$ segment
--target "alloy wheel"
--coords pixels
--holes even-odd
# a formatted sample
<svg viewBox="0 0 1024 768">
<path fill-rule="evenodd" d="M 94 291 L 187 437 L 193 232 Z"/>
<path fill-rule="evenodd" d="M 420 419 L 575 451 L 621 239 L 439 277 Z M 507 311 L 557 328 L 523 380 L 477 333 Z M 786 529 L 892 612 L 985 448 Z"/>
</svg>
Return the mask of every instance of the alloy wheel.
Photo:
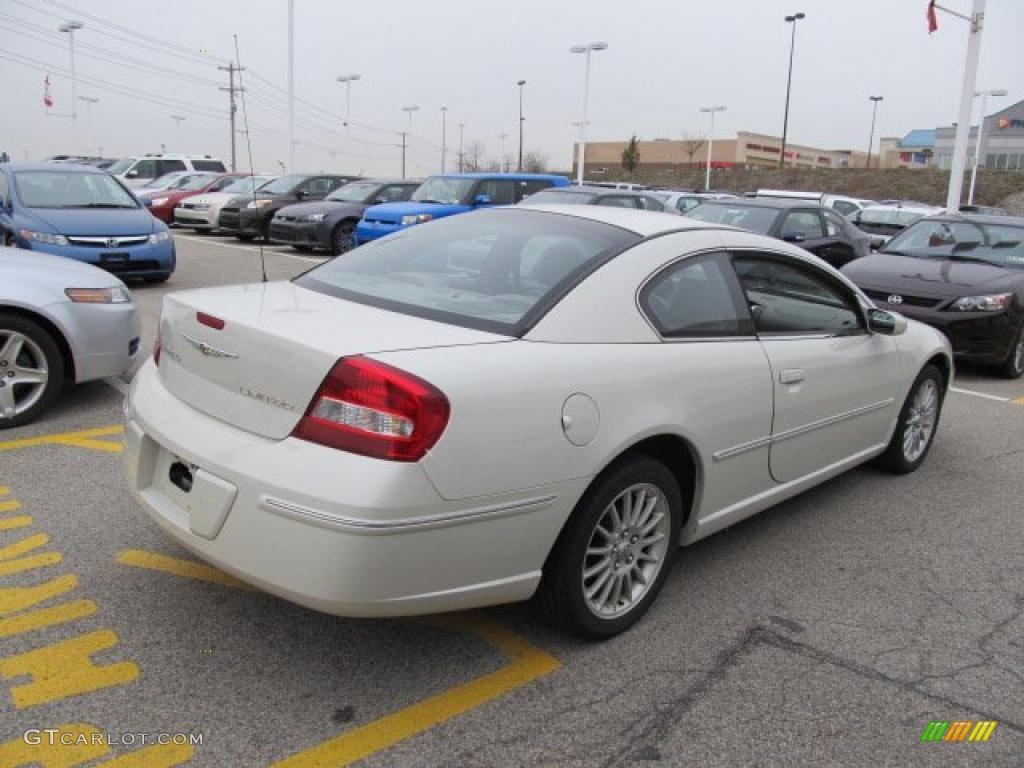
<svg viewBox="0 0 1024 768">
<path fill-rule="evenodd" d="M 586 604 L 592 613 L 602 619 L 615 618 L 629 612 L 645 595 L 657 578 L 663 565 L 670 536 L 671 518 L 668 499 L 660 488 L 647 482 L 626 487 L 604 510 L 591 533 L 584 559 L 581 577 Z"/>
<path fill-rule="evenodd" d="M 44 396 L 49 378 L 49 372 L 46 357 L 41 347 L 32 339 L 26 335 L 16 331 L 0 329 L 0 419 L 11 419 L 33 407 Z"/>
<path fill-rule="evenodd" d="M 937 418 L 939 401 L 939 392 L 937 384 L 932 378 L 923 379 L 914 395 L 905 423 L 903 438 L 903 451 L 905 459 L 909 462 L 914 462 L 926 451 L 931 439 Z"/>
</svg>

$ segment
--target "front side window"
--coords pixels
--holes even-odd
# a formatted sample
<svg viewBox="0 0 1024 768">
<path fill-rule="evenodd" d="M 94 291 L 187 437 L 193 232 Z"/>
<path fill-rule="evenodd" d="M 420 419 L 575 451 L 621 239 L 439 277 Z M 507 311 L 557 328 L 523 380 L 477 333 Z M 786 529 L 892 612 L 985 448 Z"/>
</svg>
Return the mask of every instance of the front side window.
<svg viewBox="0 0 1024 768">
<path fill-rule="evenodd" d="M 837 200 L 832 203 L 832 208 L 842 215 L 845 216 L 859 210 L 858 206 L 848 201 Z"/>
<path fill-rule="evenodd" d="M 814 334 L 849 335 L 862 332 L 861 318 L 854 299 L 832 281 L 809 265 L 795 264 L 785 257 L 751 256 L 734 256 L 733 263 L 748 302 L 757 332 L 766 335 L 801 335 Z"/>
<path fill-rule="evenodd" d="M 601 206 L 634 209 L 637 207 L 636 202 L 636 198 L 629 196 L 623 196 L 607 196 L 599 198 L 596 204 Z"/>
<path fill-rule="evenodd" d="M 280 177 L 259 189 L 260 192 L 272 195 L 281 195 L 293 193 L 295 189 L 299 187 L 306 178 L 305 176 L 292 174 Z"/>
<path fill-rule="evenodd" d="M 594 195 L 588 192 L 559 189 L 547 189 L 535 193 L 526 198 L 523 202 L 530 205 L 539 204 L 588 204 L 593 201 Z"/>
<path fill-rule="evenodd" d="M 825 223 L 825 230 L 828 237 L 841 237 L 843 234 L 843 220 L 836 214 L 829 211 L 822 211 L 822 215 Z"/>
<path fill-rule="evenodd" d="M 255 176 L 231 180 L 231 183 L 224 187 L 221 191 L 232 194 L 252 194 L 256 189 L 260 189 L 271 181 L 273 177 Z"/>
<path fill-rule="evenodd" d="M 817 212 L 809 211 L 795 211 L 787 214 L 784 220 L 782 228 L 782 237 L 786 237 L 799 234 L 808 240 L 825 237 L 820 217 Z"/>
<path fill-rule="evenodd" d="M 372 203 L 381 195 L 378 191 L 381 185 L 373 182 L 357 181 L 345 184 L 331 192 L 326 199 L 333 202 Z"/>
<path fill-rule="evenodd" d="M 225 172 L 226 168 L 222 162 L 218 160 L 200 160 L 192 160 L 192 166 L 197 171 L 202 171 L 222 173 Z"/>
<path fill-rule="evenodd" d="M 130 169 L 136 173 L 136 178 L 145 179 L 154 179 L 166 172 L 160 170 L 159 161 L 151 159 L 140 160 Z"/>
<path fill-rule="evenodd" d="M 550 180 L 544 179 L 534 179 L 521 182 L 521 188 L 522 196 L 525 197 L 536 193 L 542 190 L 552 187 L 554 183 Z"/>
<path fill-rule="evenodd" d="M 409 200 L 418 185 L 389 185 L 380 190 L 377 196 L 382 198 L 387 202 L 400 202 Z"/>
<path fill-rule="evenodd" d="M 159 174 L 165 174 L 178 171 L 185 171 L 187 168 L 184 162 L 180 160 L 161 160 L 159 163 Z"/>
<path fill-rule="evenodd" d="M 14 173 L 14 184 L 21 203 L 28 208 L 120 208 L 133 209 L 138 207 L 136 200 L 112 177 L 104 173 L 83 173 L 52 171 L 23 171 Z"/>
<path fill-rule="evenodd" d="M 659 200 L 650 196 L 639 196 L 637 199 L 640 208 L 650 211 L 665 212 L 665 205 Z"/>
<path fill-rule="evenodd" d="M 498 205 L 511 205 L 516 203 L 517 182 L 503 179 L 487 179 L 482 181 L 477 191 L 477 195 L 484 195 L 490 198 L 489 204 Z"/>
<path fill-rule="evenodd" d="M 313 197 L 325 197 L 332 188 L 332 179 L 325 177 L 319 177 L 311 179 L 302 185 L 301 190 L 306 196 Z"/>
<path fill-rule="evenodd" d="M 448 218 L 429 226 L 407 228 L 393 235 L 372 241 L 295 279 L 298 285 L 333 296 L 410 315 L 510 335 L 520 335 L 583 276 L 611 255 L 640 239 L 634 233 L 598 222 L 517 209 L 491 209 Z"/>
<path fill-rule="evenodd" d="M 692 197 L 686 197 L 680 196 L 676 202 L 676 207 L 679 212 L 685 214 L 700 205 L 702 201 L 700 198 Z"/>
<path fill-rule="evenodd" d="M 225 177 L 214 182 L 206 191 L 213 192 L 218 192 L 223 191 L 230 186 L 232 186 L 238 179 L 231 177 Z"/>
<path fill-rule="evenodd" d="M 667 337 L 711 337 L 751 335 L 753 330 L 749 316 L 738 311 L 736 293 L 734 289 L 735 279 L 729 272 L 730 268 L 721 256 L 708 255 L 685 259 L 667 268 L 645 285 L 640 294 L 641 308 L 661 335 Z"/>
<path fill-rule="evenodd" d="M 423 183 L 413 194 L 410 199 L 416 202 L 447 204 L 451 205 L 458 204 L 466 204 L 466 198 L 475 184 L 475 179 L 442 177 L 432 177 Z"/>
</svg>

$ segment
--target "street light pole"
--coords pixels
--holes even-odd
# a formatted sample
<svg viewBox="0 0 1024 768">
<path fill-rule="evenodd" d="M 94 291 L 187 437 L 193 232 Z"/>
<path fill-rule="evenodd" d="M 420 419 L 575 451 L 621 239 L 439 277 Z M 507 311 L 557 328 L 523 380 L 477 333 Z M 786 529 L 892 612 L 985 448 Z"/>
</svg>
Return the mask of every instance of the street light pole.
<svg viewBox="0 0 1024 768">
<path fill-rule="evenodd" d="M 407 132 L 401 132 L 402 144 L 401 143 L 402 155 L 402 161 L 401 178 L 406 179 L 406 165 L 407 137 L 411 134 L 412 124 L 412 116 L 414 112 L 419 110 L 419 106 L 406 106 L 401 108 L 408 116 L 409 127 Z"/>
<path fill-rule="evenodd" d="M 180 123 L 187 119 L 185 116 L 171 114 L 170 118 L 175 121 L 176 128 L 175 129 L 175 152 L 181 152 L 180 139 Z"/>
<path fill-rule="evenodd" d="M 504 132 L 499 135 L 499 139 L 501 140 L 501 151 L 499 169 L 503 172 L 508 172 L 508 163 L 506 157 L 506 141 L 508 134 Z"/>
<path fill-rule="evenodd" d="M 1000 97 L 1005 97 L 1009 93 L 1005 90 L 999 89 L 979 92 L 974 94 L 981 97 L 981 116 L 976 137 L 974 158 L 969 189 L 968 204 L 973 204 L 974 193 L 976 182 L 977 171 L 980 160 L 987 100 L 987 96 Z"/>
<path fill-rule="evenodd" d="M 880 101 L 884 100 L 883 96 L 872 96 L 868 97 L 873 103 L 871 127 L 868 146 L 866 167 L 870 170 L 871 164 L 871 157 L 873 145 L 876 120 L 878 105 Z"/>
<path fill-rule="evenodd" d="M 971 14 L 969 18 L 970 27 L 964 71 L 958 122 L 955 135 L 949 186 L 947 193 L 946 210 L 950 213 L 957 213 L 961 198 L 973 101 L 973 96 L 976 90 L 976 79 L 985 11 L 985 0 L 973 0 Z"/>
<path fill-rule="evenodd" d="M 444 174 L 446 169 L 446 153 L 447 149 L 446 144 L 446 118 L 448 107 L 442 106 L 440 109 L 442 116 L 442 136 L 441 159 L 441 173 Z"/>
<path fill-rule="evenodd" d="M 706 168 L 705 191 L 710 191 L 710 180 L 712 160 L 712 151 L 714 135 L 714 121 L 716 112 L 723 112 L 727 110 L 727 106 L 721 105 L 710 107 L 700 108 L 700 112 L 710 114 L 710 128 L 708 140 L 708 147 Z"/>
<path fill-rule="evenodd" d="M 606 50 L 608 46 L 607 42 L 595 41 L 587 44 L 570 47 L 570 52 L 586 54 L 582 114 L 577 154 L 577 185 L 583 185 L 588 105 L 591 55 L 593 51 Z"/>
<path fill-rule="evenodd" d="M 788 118 L 790 102 L 791 86 L 795 42 L 796 22 L 805 18 L 805 13 L 799 12 L 795 14 L 786 16 L 784 20 L 792 25 L 791 32 L 791 43 L 784 114 L 784 123 L 782 136 L 779 167 L 784 167 L 786 145 L 788 129 Z"/>
<path fill-rule="evenodd" d="M 351 114 L 351 91 L 353 83 L 361 78 L 361 74 L 350 74 L 337 76 L 337 82 L 344 83 L 346 87 L 346 105 L 344 126 L 348 127 L 350 122 Z"/>
<path fill-rule="evenodd" d="M 288 173 L 294 172 L 294 155 L 295 141 L 294 130 L 295 126 L 294 113 L 294 0 L 288 0 L 288 20 L 287 24 L 288 46 L 287 88 L 288 104 Z"/>
<path fill-rule="evenodd" d="M 458 168 L 458 173 L 462 173 L 464 169 L 464 161 L 463 146 L 465 123 L 458 123 L 459 131 Z"/>
<path fill-rule="evenodd" d="M 523 104 L 523 88 L 526 83 L 526 80 L 519 80 L 517 83 L 519 90 L 519 138 L 518 159 L 517 170 L 522 173 L 523 167 L 523 135 L 524 125 Z"/>
<path fill-rule="evenodd" d="M 77 112 L 77 82 L 75 62 L 74 39 L 74 32 L 84 27 L 83 22 L 76 20 L 71 20 L 59 26 L 58 31 L 68 34 L 69 38 L 70 69 L 71 81 L 71 115 L 76 144 L 78 139 Z"/>
</svg>

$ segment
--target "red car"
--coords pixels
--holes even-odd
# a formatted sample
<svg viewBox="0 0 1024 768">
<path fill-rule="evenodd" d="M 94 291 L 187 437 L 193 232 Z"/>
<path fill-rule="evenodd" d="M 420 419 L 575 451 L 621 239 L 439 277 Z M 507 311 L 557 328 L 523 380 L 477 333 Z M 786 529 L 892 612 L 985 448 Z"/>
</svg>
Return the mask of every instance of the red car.
<svg viewBox="0 0 1024 768">
<path fill-rule="evenodd" d="M 204 173 L 191 173 L 183 176 L 169 188 L 139 194 L 140 199 L 146 199 L 150 201 L 149 210 L 155 217 L 170 225 L 173 220 L 173 215 L 175 207 L 182 199 L 199 194 L 217 192 L 238 179 L 249 174 L 233 173 L 226 174 Z"/>
</svg>

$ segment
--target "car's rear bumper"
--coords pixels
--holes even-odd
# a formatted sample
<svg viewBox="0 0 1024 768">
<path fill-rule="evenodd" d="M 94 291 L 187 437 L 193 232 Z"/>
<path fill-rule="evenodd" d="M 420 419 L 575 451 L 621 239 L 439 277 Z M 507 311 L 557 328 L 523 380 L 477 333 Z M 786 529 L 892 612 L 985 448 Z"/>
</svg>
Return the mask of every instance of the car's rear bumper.
<svg viewBox="0 0 1024 768">
<path fill-rule="evenodd" d="M 371 459 L 292 438 L 273 440 L 240 430 L 191 408 L 163 387 L 157 368 L 148 361 L 136 376 L 126 405 L 125 458 L 129 485 L 138 503 L 163 531 L 203 559 L 264 590 L 317 610 L 347 616 L 391 616 L 446 611 L 525 599 L 536 589 L 544 560 L 585 480 L 462 501 L 443 500 L 420 465 Z M 183 461 L 213 491 L 209 498 L 191 498 L 169 480 L 172 461 Z"/>
</svg>

